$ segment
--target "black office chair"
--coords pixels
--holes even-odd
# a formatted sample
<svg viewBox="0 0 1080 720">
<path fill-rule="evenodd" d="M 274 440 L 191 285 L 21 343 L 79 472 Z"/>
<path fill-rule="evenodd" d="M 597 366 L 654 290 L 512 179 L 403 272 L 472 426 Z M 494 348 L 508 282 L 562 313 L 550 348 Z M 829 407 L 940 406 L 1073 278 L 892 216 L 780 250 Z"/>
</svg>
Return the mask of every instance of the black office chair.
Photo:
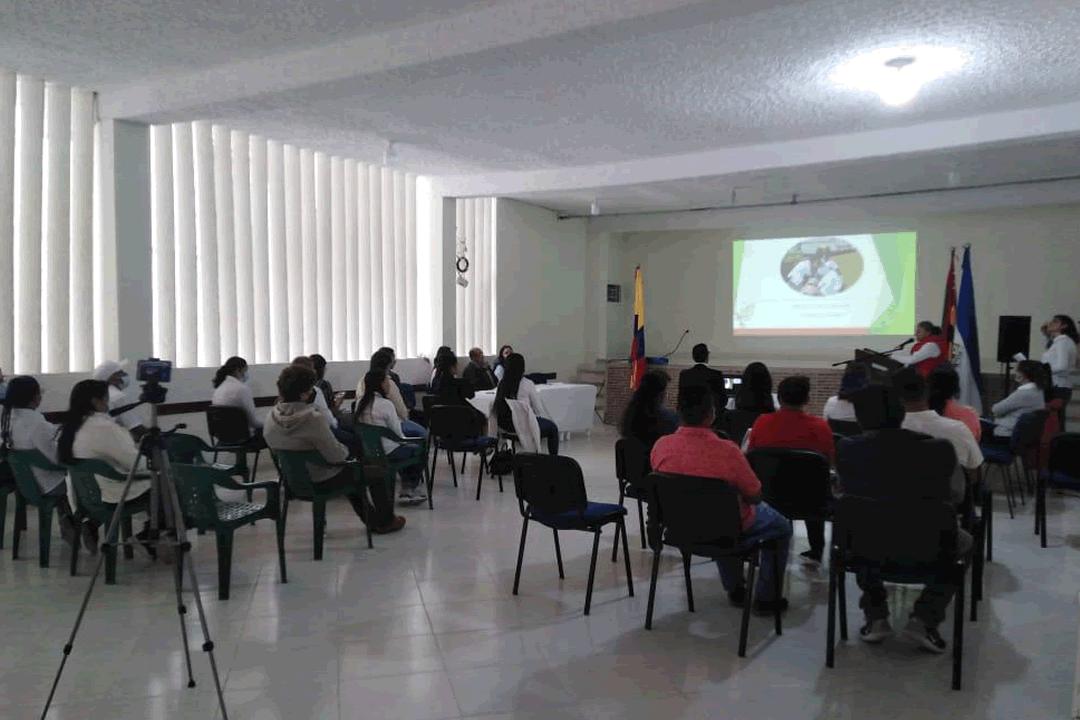
<svg viewBox="0 0 1080 720">
<path fill-rule="evenodd" d="M 657 528 L 645 625 L 646 629 L 651 629 L 660 556 L 665 545 L 681 550 L 689 611 L 694 613 L 694 606 L 689 561 L 694 554 L 716 560 L 735 558 L 747 564 L 745 583 L 747 588 L 743 610 L 737 655 L 745 658 L 750 614 L 761 550 L 776 548 L 776 540 L 766 540 L 744 545 L 741 540 L 742 524 L 738 492 L 722 480 L 681 475 L 653 473 L 645 480 L 652 495 L 650 513 Z M 774 554 L 775 599 L 782 597 L 782 574 L 778 559 Z M 776 602 L 774 613 L 774 624 L 777 635 L 782 635 L 781 603 Z"/>
<path fill-rule="evenodd" d="M 649 465 L 648 451 L 645 445 L 635 438 L 620 438 L 615 444 L 615 472 L 619 487 L 619 505 L 624 507 L 624 500 L 628 497 L 637 501 L 642 550 L 647 548 L 646 531 L 644 515 L 644 503 L 648 498 L 648 494 L 642 485 L 642 481 L 651 469 Z M 616 562 L 619 538 L 617 533 L 613 546 L 612 561 Z"/>
<path fill-rule="evenodd" d="M 957 691 L 961 688 L 964 615 L 964 582 L 969 559 L 956 557 L 957 526 L 955 510 L 949 503 L 932 500 L 900 500 L 893 498 L 875 499 L 846 495 L 837 499 L 835 504 L 828 608 L 826 666 L 833 669 L 835 662 L 835 636 L 838 602 L 841 640 L 848 639 L 846 611 L 846 573 L 872 569 L 882 581 L 909 584 L 925 584 L 945 574 L 950 575 L 957 588 L 954 605 L 952 688 Z"/>
<path fill-rule="evenodd" d="M 717 429 L 723 431 L 731 440 L 737 444 L 741 444 L 746 434 L 750 429 L 758 417 L 763 413 L 757 411 L 741 410 L 733 409 L 731 410 L 726 410 L 720 421 L 720 425 Z"/>
<path fill-rule="evenodd" d="M 554 381 L 557 377 L 557 373 L 545 373 L 535 372 L 525 374 L 525 377 L 537 385 L 546 384 L 549 382 Z"/>
<path fill-rule="evenodd" d="M 206 422 L 214 454 L 213 459 L 216 463 L 218 453 L 233 453 L 235 457 L 235 467 L 241 471 L 246 482 L 254 482 L 261 451 L 267 447 L 261 435 L 251 433 L 247 415 L 243 409 L 233 406 L 219 406 L 211 405 L 206 410 Z M 252 452 L 255 457 L 249 473 L 245 455 Z"/>
<path fill-rule="evenodd" d="M 480 463 L 478 471 L 476 499 L 479 501 L 483 474 L 487 466 L 487 457 L 496 447 L 496 439 L 485 434 L 485 429 L 481 427 L 480 415 L 474 408 L 463 405 L 444 405 L 430 404 L 425 408 L 429 424 L 429 434 L 434 450 L 431 467 L 431 477 L 434 475 L 440 449 L 446 450 L 451 469 L 454 486 L 458 487 L 457 472 L 452 452 L 480 455 Z"/>
<path fill-rule="evenodd" d="M 1013 429 L 1008 446 L 990 445 L 982 445 L 984 460 L 988 466 L 998 468 L 1003 478 L 1010 518 L 1015 518 L 1014 507 L 1015 503 L 1013 486 L 1014 470 L 1021 503 L 1026 504 L 1024 493 L 1024 480 L 1021 476 L 1021 472 L 1027 473 L 1026 467 L 1022 470 L 1016 469 L 1016 462 L 1031 454 L 1036 458 L 1034 468 L 1039 466 L 1038 456 L 1041 452 L 1042 437 L 1049 410 L 1037 410 L 1020 415 Z"/>
<path fill-rule="evenodd" d="M 849 437 L 859 435 L 863 432 L 858 422 L 832 419 L 828 419 L 827 422 L 834 436 Z"/>
<path fill-rule="evenodd" d="M 634 592 L 624 522 L 626 509 L 620 505 L 592 502 L 588 500 L 581 468 L 575 460 L 569 457 L 519 453 L 514 457 L 514 483 L 523 522 L 513 589 L 513 595 L 518 594 L 528 523 L 534 521 L 552 529 L 560 580 L 565 578 L 558 535 L 560 530 L 572 530 L 592 532 L 594 536 L 584 613 L 589 616 L 600 537 L 604 525 L 615 523 L 617 536 L 621 533 L 629 595 L 633 598 Z"/>
<path fill-rule="evenodd" d="M 758 448 L 747 453 L 747 459 L 762 484 L 762 497 L 774 508 L 791 521 L 800 520 L 809 523 L 830 521 L 832 514 L 831 472 L 828 459 L 819 453 L 807 450 L 779 448 Z"/>
<path fill-rule="evenodd" d="M 1040 536 L 1041 548 L 1047 548 L 1046 501 L 1047 488 L 1080 491 L 1080 433 L 1069 432 L 1056 435 L 1051 442 L 1047 469 L 1039 474 L 1036 499 L 1036 531 Z"/>
</svg>

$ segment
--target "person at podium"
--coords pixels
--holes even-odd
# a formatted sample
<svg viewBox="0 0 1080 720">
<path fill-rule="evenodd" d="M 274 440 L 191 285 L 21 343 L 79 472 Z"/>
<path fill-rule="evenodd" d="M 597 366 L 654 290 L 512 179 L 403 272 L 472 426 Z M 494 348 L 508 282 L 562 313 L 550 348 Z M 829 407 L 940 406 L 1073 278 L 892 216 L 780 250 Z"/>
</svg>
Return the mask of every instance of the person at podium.
<svg viewBox="0 0 1080 720">
<path fill-rule="evenodd" d="M 928 321 L 922 321 L 915 327 L 915 341 L 909 353 L 898 353 L 892 356 L 894 360 L 913 367 L 920 376 L 927 378 L 934 369 L 946 363 L 948 356 L 948 341 L 944 336 L 941 328 Z"/>
</svg>

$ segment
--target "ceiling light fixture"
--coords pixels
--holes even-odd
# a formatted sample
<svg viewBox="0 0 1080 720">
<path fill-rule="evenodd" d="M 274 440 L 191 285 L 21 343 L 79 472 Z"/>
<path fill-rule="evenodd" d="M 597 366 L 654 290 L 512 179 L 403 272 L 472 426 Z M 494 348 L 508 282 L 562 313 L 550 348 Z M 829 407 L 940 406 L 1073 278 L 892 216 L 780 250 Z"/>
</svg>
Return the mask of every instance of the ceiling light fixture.
<svg viewBox="0 0 1080 720">
<path fill-rule="evenodd" d="M 928 46 L 882 48 L 859 56 L 837 67 L 832 76 L 832 80 L 841 86 L 856 90 L 875 93 L 886 105 L 897 107 L 905 105 L 913 100 L 925 85 L 957 70 L 967 62 L 967 55 L 956 48 Z"/>
</svg>

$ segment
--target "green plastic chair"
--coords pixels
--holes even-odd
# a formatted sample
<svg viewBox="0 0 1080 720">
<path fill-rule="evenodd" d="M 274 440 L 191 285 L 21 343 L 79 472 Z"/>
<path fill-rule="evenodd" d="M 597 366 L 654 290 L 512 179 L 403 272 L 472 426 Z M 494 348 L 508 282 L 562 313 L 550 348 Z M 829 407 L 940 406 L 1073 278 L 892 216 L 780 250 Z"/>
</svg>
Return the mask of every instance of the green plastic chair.
<svg viewBox="0 0 1080 720">
<path fill-rule="evenodd" d="M 236 529 L 264 518 L 273 520 L 276 524 L 277 542 L 281 582 L 287 582 L 286 565 L 284 550 L 284 526 L 280 502 L 280 483 L 268 481 L 240 484 L 234 481 L 228 471 L 213 466 L 177 463 L 171 466 L 178 495 L 186 522 L 200 531 L 214 531 L 217 542 L 218 564 L 218 596 L 220 600 L 228 600 L 230 595 L 233 536 Z M 215 488 L 243 491 L 261 489 L 267 491 L 264 504 L 223 500 L 216 495 Z"/>
<path fill-rule="evenodd" d="M 281 528 L 284 533 L 290 499 L 312 502 L 312 510 L 314 534 L 314 561 L 322 560 L 326 519 L 326 501 L 337 497 L 359 495 L 363 504 L 368 547 L 373 548 L 372 530 L 369 520 L 372 514 L 372 510 L 367 491 L 370 482 L 365 476 L 362 464 L 356 460 L 338 464 L 328 463 L 317 450 L 303 451 L 272 450 L 272 455 L 284 481 L 285 493 L 281 516 Z M 324 483 L 312 482 L 309 466 L 338 467 L 350 467 L 353 471 L 353 483 L 347 487 L 327 488 Z"/>
<path fill-rule="evenodd" d="M 427 437 L 419 438 L 406 438 L 398 436 L 388 428 L 368 424 L 356 423 L 353 429 L 359 432 L 365 461 L 372 465 L 382 468 L 386 477 L 393 477 L 399 474 L 401 470 L 418 465 L 422 469 L 427 492 L 429 509 L 433 509 L 433 479 L 428 467 L 429 446 Z M 403 444 L 417 445 L 422 451 L 410 459 L 392 461 L 385 452 L 381 440 L 385 438 Z"/>
<path fill-rule="evenodd" d="M 126 475 L 120 473 L 107 463 L 99 460 L 80 460 L 68 468 L 79 509 L 92 520 L 108 530 L 117 504 L 107 503 L 102 500 L 99 486 L 95 476 L 101 476 L 122 482 L 126 481 Z M 132 532 L 132 517 L 139 513 L 150 513 L 150 491 L 134 499 L 125 501 L 119 525 L 119 533 L 125 559 L 133 559 L 134 551 L 131 545 Z M 105 583 L 111 585 L 116 583 L 116 549 L 119 542 L 115 531 L 110 537 L 106 537 L 102 544 L 102 551 L 105 555 Z M 147 479 L 147 475 L 139 474 L 136 479 Z"/>
<path fill-rule="evenodd" d="M 14 478 L 10 467 L 6 461 L 0 463 L 0 551 L 4 546 L 4 534 L 6 527 L 8 495 L 16 492 L 16 500 L 18 503 L 18 498 Z M 13 535 L 18 531 L 13 530 Z"/>
<path fill-rule="evenodd" d="M 61 497 L 42 494 L 33 471 L 34 467 L 51 471 L 67 471 L 64 467 L 53 464 L 39 450 L 11 450 L 8 455 L 8 463 L 14 476 L 15 485 L 17 490 L 15 522 L 12 546 L 12 557 L 17 560 L 20 543 L 21 532 L 27 529 L 26 516 L 26 504 L 38 508 L 39 567 L 49 568 L 53 516 Z M 71 558 L 70 573 L 75 576 L 77 569 L 78 545 L 79 539 L 77 535 Z"/>
</svg>

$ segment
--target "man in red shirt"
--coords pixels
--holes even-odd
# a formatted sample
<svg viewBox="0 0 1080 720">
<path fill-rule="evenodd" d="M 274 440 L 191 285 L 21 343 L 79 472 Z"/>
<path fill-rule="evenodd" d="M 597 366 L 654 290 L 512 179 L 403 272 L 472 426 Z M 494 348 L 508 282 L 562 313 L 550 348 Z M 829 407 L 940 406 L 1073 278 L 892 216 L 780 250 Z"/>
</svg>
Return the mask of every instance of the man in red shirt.
<svg viewBox="0 0 1080 720">
<path fill-rule="evenodd" d="M 756 594 L 755 611 L 764 614 L 772 613 L 777 603 L 786 610 L 788 600 L 774 598 L 773 553 L 777 554 L 781 571 L 786 568 L 791 530 L 789 521 L 761 499 L 761 484 L 737 445 L 716 435 L 711 428 L 714 417 L 712 397 L 707 387 L 689 386 L 680 390 L 679 405 L 681 424 L 675 433 L 660 438 L 654 446 L 651 455 L 651 467 L 658 472 L 713 478 L 731 484 L 739 492 L 743 532 L 742 538 L 747 544 L 767 539 L 778 540 L 778 550 L 762 552 Z M 737 561 L 717 561 L 722 581 L 733 604 L 740 605 L 745 601 L 745 589 L 741 564 Z"/>
<path fill-rule="evenodd" d="M 778 398 L 782 407 L 776 412 L 759 416 L 752 427 L 748 437 L 747 451 L 757 448 L 784 448 L 814 451 L 826 457 L 831 465 L 835 462 L 834 437 L 826 420 L 805 413 L 810 393 L 810 380 L 803 375 L 785 378 L 778 386 Z M 805 521 L 810 549 L 800 555 L 808 565 L 820 565 L 825 547 L 824 521 Z"/>
</svg>

